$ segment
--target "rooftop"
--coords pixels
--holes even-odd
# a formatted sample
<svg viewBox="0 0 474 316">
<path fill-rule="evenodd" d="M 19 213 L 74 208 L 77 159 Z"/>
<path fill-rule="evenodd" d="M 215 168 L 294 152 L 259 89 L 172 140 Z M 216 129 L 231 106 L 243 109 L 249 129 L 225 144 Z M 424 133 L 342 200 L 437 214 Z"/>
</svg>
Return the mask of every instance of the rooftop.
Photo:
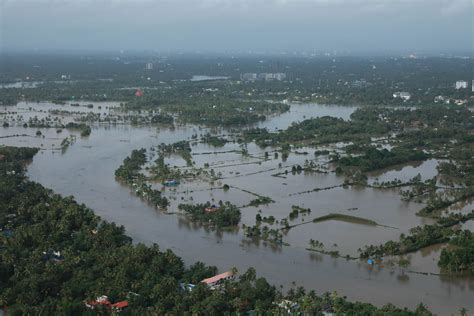
<svg viewBox="0 0 474 316">
<path fill-rule="evenodd" d="M 229 278 L 233 276 L 233 273 L 229 271 L 228 271 L 212 277 L 210 278 L 205 279 L 200 282 L 202 282 L 208 284 L 212 284 L 217 282 L 221 280 Z"/>
</svg>

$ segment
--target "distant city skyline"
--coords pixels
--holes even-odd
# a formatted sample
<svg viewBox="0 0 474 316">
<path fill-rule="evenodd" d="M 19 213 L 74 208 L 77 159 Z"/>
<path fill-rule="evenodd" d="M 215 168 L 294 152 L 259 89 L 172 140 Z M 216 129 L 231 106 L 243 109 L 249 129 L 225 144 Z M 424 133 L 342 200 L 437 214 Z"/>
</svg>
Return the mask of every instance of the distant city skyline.
<svg viewBox="0 0 474 316">
<path fill-rule="evenodd" d="M 104 0 L 100 1 L 84 0 L 0 0 L 0 50 L 72 50 L 111 51 L 130 50 L 137 51 L 150 50 L 219 52 L 238 51 L 268 52 L 281 51 L 339 51 L 348 53 L 397 51 L 402 52 L 431 52 L 472 51 L 474 31 L 473 16 L 473 0 L 267 0 Z"/>
</svg>

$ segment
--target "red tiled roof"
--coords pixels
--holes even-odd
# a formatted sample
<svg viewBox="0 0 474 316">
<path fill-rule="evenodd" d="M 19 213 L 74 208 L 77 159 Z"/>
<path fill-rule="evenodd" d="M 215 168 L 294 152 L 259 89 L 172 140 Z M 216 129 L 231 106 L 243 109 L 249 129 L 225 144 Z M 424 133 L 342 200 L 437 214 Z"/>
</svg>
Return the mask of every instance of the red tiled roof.
<svg viewBox="0 0 474 316">
<path fill-rule="evenodd" d="M 212 284 L 217 282 L 223 279 L 224 279 L 228 278 L 234 275 L 233 274 L 232 272 L 224 272 L 224 273 L 217 275 L 213 277 L 202 280 L 201 282 L 208 284 Z"/>
<path fill-rule="evenodd" d="M 111 302 L 109 301 L 107 296 L 103 295 L 104 296 L 97 297 L 96 300 L 85 302 L 86 306 L 93 308 L 94 306 L 99 305 L 104 305 L 108 307 L 111 305 Z"/>
<path fill-rule="evenodd" d="M 112 304 L 112 307 L 121 309 L 127 307 L 128 307 L 128 301 L 122 301 Z"/>
<path fill-rule="evenodd" d="M 207 207 L 206 209 L 205 207 L 205 212 L 207 213 L 211 213 L 215 212 L 219 210 L 219 208 L 215 207 Z"/>
</svg>

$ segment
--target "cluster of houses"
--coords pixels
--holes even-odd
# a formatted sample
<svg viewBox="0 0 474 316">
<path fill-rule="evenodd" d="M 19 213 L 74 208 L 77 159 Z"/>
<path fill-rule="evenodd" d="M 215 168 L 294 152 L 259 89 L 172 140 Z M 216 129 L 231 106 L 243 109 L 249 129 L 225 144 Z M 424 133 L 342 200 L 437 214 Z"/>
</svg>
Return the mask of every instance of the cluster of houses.
<svg viewBox="0 0 474 316">
<path fill-rule="evenodd" d="M 206 284 L 211 290 L 219 289 L 224 282 L 226 281 L 230 281 L 235 279 L 235 275 L 232 271 L 228 271 L 209 278 L 203 279 L 200 283 Z M 197 286 L 193 284 L 180 283 L 180 287 L 182 290 L 191 291 Z"/>
<path fill-rule="evenodd" d="M 259 81 L 257 80 L 270 81 L 275 80 L 282 81 L 286 79 L 286 74 L 284 73 L 245 73 L 241 74 L 241 80 L 244 81 Z"/>
<path fill-rule="evenodd" d="M 94 309 L 99 306 L 102 306 L 113 311 L 118 312 L 119 312 L 128 307 L 128 301 L 120 301 L 115 303 L 111 303 L 107 295 L 103 295 L 98 297 L 94 300 L 88 301 L 85 302 L 85 306 L 91 309 Z"/>
<path fill-rule="evenodd" d="M 203 210 L 207 213 L 212 213 L 216 212 L 220 210 L 220 208 L 215 205 L 210 206 L 212 207 L 207 207 Z"/>
<path fill-rule="evenodd" d="M 434 98 L 434 103 L 439 104 L 437 103 L 452 104 L 459 105 L 463 105 L 467 103 L 467 100 L 449 98 L 445 96 L 439 95 Z"/>
<path fill-rule="evenodd" d="M 408 92 L 397 92 L 393 93 L 393 98 L 399 98 L 403 100 L 403 101 L 407 101 L 411 99 L 411 94 Z"/>
<path fill-rule="evenodd" d="M 129 305 L 128 301 L 120 301 L 113 304 L 106 295 L 102 295 L 93 300 L 85 302 L 85 306 L 91 309 L 94 309 L 99 306 L 102 306 L 117 313 L 128 307 Z M 220 288 L 224 282 L 234 280 L 236 275 L 233 271 L 228 271 L 209 278 L 203 279 L 200 283 L 206 284 L 210 289 L 215 290 Z M 284 310 L 289 314 L 300 314 L 301 307 L 298 303 L 288 300 L 283 300 L 278 303 L 274 303 L 279 307 Z M 331 311 L 332 308 L 330 304 L 326 304 L 322 307 L 323 311 L 323 315 L 329 316 L 334 315 Z M 197 285 L 191 284 L 181 283 L 180 288 L 184 291 L 192 291 Z"/>
</svg>

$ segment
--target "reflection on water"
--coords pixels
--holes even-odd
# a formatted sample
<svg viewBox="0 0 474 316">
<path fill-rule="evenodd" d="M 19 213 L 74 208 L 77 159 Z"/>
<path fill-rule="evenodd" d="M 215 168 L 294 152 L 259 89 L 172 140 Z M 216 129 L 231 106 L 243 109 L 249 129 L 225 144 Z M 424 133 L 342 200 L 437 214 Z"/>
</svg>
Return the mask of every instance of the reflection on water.
<svg viewBox="0 0 474 316">
<path fill-rule="evenodd" d="M 103 125 L 94 127 L 91 135 L 86 138 L 77 137 L 77 142 L 65 151 L 52 150 L 65 135 L 57 136 L 55 129 L 39 129 L 45 137 L 28 136 L 0 138 L 0 144 L 27 146 L 42 146 L 43 150 L 35 157 L 28 170 L 30 178 L 64 195 L 74 195 L 78 201 L 87 205 L 103 218 L 125 226 L 128 234 L 137 242 L 158 243 L 162 249 L 170 248 L 187 262 L 201 261 L 224 270 L 234 266 L 241 270 L 251 266 L 276 285 L 291 287 L 293 282 L 319 292 L 335 290 L 351 299 L 366 301 L 381 305 L 389 302 L 413 308 L 422 301 L 440 315 L 455 313 L 461 306 L 473 310 L 474 279 L 470 278 L 448 277 L 405 272 L 386 266 L 370 266 L 364 261 L 336 258 L 305 250 L 310 238 L 316 239 L 344 254 L 352 252 L 363 244 L 378 244 L 397 237 L 411 227 L 427 222 L 414 214 L 422 205 L 401 201 L 396 191 L 355 188 L 340 188 L 304 194 L 291 194 L 319 187 L 326 187 L 340 184 L 343 180 L 332 173 L 324 174 L 314 173 L 286 174 L 282 178 L 271 176 L 281 168 L 285 169 L 315 157 L 291 154 L 286 163 L 277 158 L 262 162 L 263 151 L 255 146 L 249 146 L 250 157 L 244 159 L 237 153 L 193 155 L 196 165 L 203 166 L 206 162 L 217 167 L 226 179 L 213 185 L 191 181 L 185 182 L 175 191 L 165 191 L 167 195 L 176 196 L 169 211 L 174 212 L 181 198 L 205 201 L 210 198 L 228 200 L 242 206 L 253 197 L 238 188 L 272 197 L 275 203 L 257 208 L 249 207 L 242 209 L 242 222 L 247 225 L 254 225 L 256 212 L 261 208 L 263 216 L 272 215 L 279 219 L 287 217 L 293 204 L 311 208 L 311 214 L 293 221 L 297 223 L 330 213 L 343 213 L 371 219 L 394 228 L 359 225 L 343 222 L 331 221 L 317 224 L 309 223 L 290 230 L 284 239 L 291 246 L 281 248 L 267 242 L 244 239 L 242 229 L 222 232 L 216 232 L 207 227 L 189 222 L 184 216 L 159 212 L 132 194 L 128 188 L 115 181 L 114 172 L 133 149 L 148 148 L 163 143 L 172 143 L 208 131 L 192 126 L 179 127 L 173 130 L 164 128 Z M 273 118 L 262 125 L 271 128 L 286 128 L 292 120 L 333 113 L 347 119 L 354 108 L 347 107 L 325 107 L 313 105 L 293 105 L 290 114 L 284 114 Z M 432 249 L 412 254 L 412 270 L 432 272 L 436 267 L 428 263 L 440 250 Z M 418 172 L 429 174 L 436 164 L 435 160 L 389 172 L 391 177 L 411 177 Z M 36 130 L 16 126 L 0 130 L 0 137 L 19 134 L 35 135 Z M 194 154 L 216 150 L 200 143 L 192 149 Z M 225 183 L 234 186 L 227 193 L 222 190 L 205 190 Z M 222 151 L 235 149 L 236 145 L 231 143 Z M 261 173 L 254 173 L 260 170 L 269 170 Z M 239 162 L 250 163 L 239 166 Z M 377 176 L 385 177 L 387 173 Z"/>
</svg>

